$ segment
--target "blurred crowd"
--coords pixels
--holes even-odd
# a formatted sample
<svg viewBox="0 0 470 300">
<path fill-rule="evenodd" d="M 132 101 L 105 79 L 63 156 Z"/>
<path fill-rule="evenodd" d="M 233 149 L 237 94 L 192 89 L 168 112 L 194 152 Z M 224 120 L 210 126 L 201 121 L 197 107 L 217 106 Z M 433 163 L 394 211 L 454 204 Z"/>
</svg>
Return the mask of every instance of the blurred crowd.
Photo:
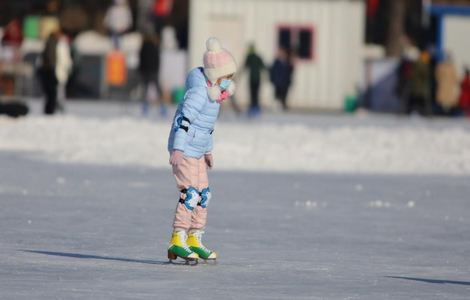
<svg viewBox="0 0 470 300">
<path fill-rule="evenodd" d="M 82 20 L 91 18 L 83 14 L 85 3 L 78 3 L 58 9 L 59 1 L 49 0 L 45 9 L 24 13 L 20 16 L 12 16 L 6 25 L 0 28 L 0 91 L 2 110 L 5 103 L 14 108 L 25 104 L 20 100 L 25 96 L 44 96 L 44 114 L 54 114 L 65 110 L 64 101 L 67 95 L 89 98 L 115 97 L 115 91 L 141 99 L 143 103 L 143 114 L 148 113 L 151 101 L 160 103 L 160 114 L 166 115 L 166 102 L 170 101 L 172 89 L 163 91 L 159 81 L 161 38 L 168 52 L 176 53 L 182 48 L 187 47 L 187 28 L 169 17 L 172 12 L 182 16 L 181 6 L 170 0 L 148 0 L 143 20 L 137 25 L 136 14 L 136 7 L 132 10 L 127 0 L 110 0 L 102 15 L 98 12 L 89 13 L 100 16 L 100 23 L 89 26 Z M 134 5 L 141 2 L 133 1 Z"/>
<path fill-rule="evenodd" d="M 400 109 L 402 113 L 410 114 L 415 112 L 425 116 L 437 115 L 452 116 L 470 116 L 470 69 L 466 66 L 463 77 L 459 77 L 459 71 L 456 67 L 453 59 L 451 53 L 446 53 L 442 55 L 438 55 L 427 50 L 421 51 L 415 47 L 410 45 L 404 49 L 400 61 L 398 71 L 398 80 L 396 88 L 396 93 L 400 100 Z"/>
<path fill-rule="evenodd" d="M 39 92 L 44 98 L 44 114 L 52 114 L 65 111 L 65 100 L 67 96 L 74 93 L 73 86 L 77 80 L 77 72 L 85 61 L 81 53 L 100 52 L 105 56 L 105 73 L 108 96 L 113 97 L 111 90 L 117 90 L 132 81 L 128 66 L 135 65 L 136 80 L 134 86 L 142 105 L 142 115 L 150 115 L 152 107 L 158 107 L 160 116 L 167 116 L 167 107 L 172 100 L 176 104 L 184 91 L 175 89 L 175 83 L 169 88 L 169 84 L 162 84 L 159 75 L 162 71 L 168 73 L 168 69 L 161 70 L 161 61 L 163 55 L 166 61 L 183 61 L 178 56 L 161 53 L 169 49 L 175 54 L 181 43 L 181 34 L 169 25 L 168 16 L 172 10 L 172 1 L 158 0 L 152 1 L 151 14 L 138 31 L 134 31 L 136 21 L 127 0 L 113 0 L 106 10 L 102 18 L 102 24 L 110 44 L 93 31 L 78 32 L 71 34 L 63 30 L 58 16 L 53 13 L 40 17 L 13 18 L 5 27 L 1 39 L 0 76 L 0 90 L 2 95 L 16 96 L 29 93 L 23 79 L 27 75 L 39 84 Z M 275 97 L 284 111 L 288 109 L 287 99 L 292 80 L 295 58 L 290 48 L 279 48 L 276 57 L 271 65 L 267 65 L 252 43 L 248 49 L 245 60 L 241 65 L 248 73 L 250 102 L 247 112 L 249 117 L 256 117 L 261 113 L 260 98 L 260 90 L 264 71 L 268 76 L 275 92 Z M 239 114 L 242 110 L 232 97 L 233 106 Z M 26 105 L 20 101 L 12 105 L 12 101 L 8 101 L 11 107 Z M 132 88 L 125 91 L 132 95 Z M 93 68 L 100 67 L 95 64 Z"/>
<path fill-rule="evenodd" d="M 156 111 L 159 116 L 166 116 L 169 105 L 178 103 L 184 94 L 184 84 L 188 63 L 188 0 L 113 0 L 99 1 L 85 0 L 59 9 L 59 3 L 72 3 L 73 1 L 44 0 L 48 5 L 39 12 L 27 13 L 21 16 L 12 16 L 0 31 L 0 113 L 4 110 L 6 99 L 13 115 L 26 114 L 28 109 L 22 101 L 14 101 L 25 96 L 44 97 L 44 114 L 53 114 L 66 111 L 65 98 L 70 97 L 90 99 L 100 98 L 140 100 L 142 116 L 148 116 Z M 387 95 L 393 94 L 399 101 L 399 112 L 406 114 L 418 113 L 423 115 L 470 116 L 470 71 L 467 67 L 462 78 L 461 71 L 456 69 L 451 53 L 440 55 L 430 50 L 421 51 L 409 42 L 403 49 L 396 75 L 398 79 L 394 92 L 386 91 Z M 247 114 L 250 118 L 261 114 L 260 93 L 264 77 L 268 78 L 279 107 L 285 111 L 289 109 L 289 92 L 292 87 L 297 57 L 295 50 L 280 45 L 272 62 L 266 62 L 253 43 L 248 47 L 244 61 L 239 62 L 240 69 L 239 76 L 248 75 L 249 103 Z M 91 13 L 94 17 L 87 16 L 86 3 L 99 6 L 98 13 Z M 232 97 L 233 109 L 241 113 L 236 97 Z M 372 100 L 366 98 L 364 107 L 373 110 Z M 84 24 L 87 18 L 92 19 L 93 27 L 87 28 Z M 358 105 L 355 98 L 354 105 Z"/>
</svg>

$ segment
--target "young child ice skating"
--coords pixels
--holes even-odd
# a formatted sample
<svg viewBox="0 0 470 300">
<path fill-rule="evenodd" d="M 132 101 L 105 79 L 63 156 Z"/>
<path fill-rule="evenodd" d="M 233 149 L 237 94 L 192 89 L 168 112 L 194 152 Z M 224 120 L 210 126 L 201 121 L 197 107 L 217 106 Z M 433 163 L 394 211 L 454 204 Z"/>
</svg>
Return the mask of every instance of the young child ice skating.
<svg viewBox="0 0 470 300">
<path fill-rule="evenodd" d="M 196 261 L 200 258 L 206 260 L 214 260 L 218 257 L 215 252 L 205 247 L 202 243 L 202 238 L 207 218 L 207 210 L 211 197 L 211 192 L 208 180 L 207 170 L 213 166 L 212 153 L 214 124 L 217 119 L 221 103 L 234 93 L 235 85 L 231 79 L 236 71 L 236 64 L 231 54 L 220 46 L 220 42 L 215 38 L 209 38 L 206 43 L 207 50 L 203 58 L 204 66 L 191 70 L 187 76 L 186 85 L 186 92 L 183 100 L 176 112 L 169 138 L 168 149 L 170 153 L 170 162 L 180 195 L 175 214 L 173 225 L 173 232 L 168 251 L 168 259 L 173 260 L 179 257 L 189 261 Z"/>
</svg>

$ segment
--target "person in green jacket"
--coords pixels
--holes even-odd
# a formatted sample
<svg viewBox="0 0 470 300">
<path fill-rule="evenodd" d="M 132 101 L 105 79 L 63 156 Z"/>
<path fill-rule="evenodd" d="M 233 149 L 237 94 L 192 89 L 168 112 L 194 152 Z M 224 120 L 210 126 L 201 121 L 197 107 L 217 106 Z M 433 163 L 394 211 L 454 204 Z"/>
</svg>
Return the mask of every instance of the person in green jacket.
<svg viewBox="0 0 470 300">
<path fill-rule="evenodd" d="M 245 62 L 245 67 L 249 72 L 249 77 L 250 99 L 250 107 L 248 113 L 249 116 L 254 117 L 260 114 L 261 111 L 259 103 L 259 92 L 261 80 L 261 76 L 262 72 L 265 68 L 264 62 L 260 56 L 256 52 L 255 45 L 251 44 L 249 47 L 247 56 Z"/>
<path fill-rule="evenodd" d="M 423 51 L 420 56 L 419 60 L 415 62 L 412 71 L 410 81 L 410 95 L 406 111 L 409 114 L 413 113 L 416 108 L 419 113 L 426 116 L 430 116 L 432 114 L 431 91 L 431 80 L 430 59 L 430 55 L 427 51 Z"/>
</svg>

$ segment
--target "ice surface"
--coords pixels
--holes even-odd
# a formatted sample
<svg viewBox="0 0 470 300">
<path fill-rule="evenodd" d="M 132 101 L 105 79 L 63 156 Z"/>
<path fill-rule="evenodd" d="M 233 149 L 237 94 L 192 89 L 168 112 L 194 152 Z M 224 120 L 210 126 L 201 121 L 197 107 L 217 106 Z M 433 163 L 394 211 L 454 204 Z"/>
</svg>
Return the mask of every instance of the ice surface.
<svg viewBox="0 0 470 300">
<path fill-rule="evenodd" d="M 47 119 L 38 116 L 18 121 L 0 119 L 0 299 L 358 299 L 470 299 L 470 239 L 470 189 L 466 151 L 457 147 L 468 144 L 468 126 L 462 123 L 400 119 L 363 119 L 317 116 L 265 116 L 263 120 L 239 125 L 227 115 L 217 130 L 216 170 L 209 172 L 213 194 L 204 242 L 220 253 L 218 265 L 178 266 L 167 264 L 166 248 L 170 235 L 172 218 L 178 195 L 166 161 L 168 156 L 157 148 L 164 143 L 158 132 L 167 129 L 166 122 L 142 121 L 130 116 L 116 119 L 105 113 L 84 120 L 79 114 Z M 271 151 L 278 149 L 278 141 L 270 141 L 275 146 L 260 149 L 270 157 L 259 163 L 257 153 L 252 161 L 262 171 L 257 171 L 243 162 L 236 168 L 224 161 L 231 152 L 244 153 L 257 147 L 224 148 L 224 137 L 233 142 L 238 138 L 230 136 L 245 126 L 255 131 L 247 133 L 266 140 L 263 133 L 291 138 L 284 128 L 294 128 L 322 139 L 322 143 L 306 141 L 308 150 L 331 159 L 338 154 L 338 161 L 333 169 L 319 163 L 304 162 L 309 168 L 298 168 L 300 159 L 291 154 L 293 166 L 270 167 Z M 412 140 L 424 136 L 432 145 L 420 164 L 408 158 L 389 157 L 390 167 L 374 153 L 375 167 L 361 166 L 356 174 L 340 146 L 352 143 L 357 151 L 363 151 L 360 146 L 345 136 L 368 131 L 394 137 L 387 145 L 398 145 L 395 138 L 414 146 L 410 151 L 412 159 L 422 148 Z M 386 147 L 370 138 L 363 145 L 388 154 Z M 397 128 L 410 134 L 409 138 L 394 133 Z M 438 151 L 449 152 L 449 157 L 436 155 Z M 445 138 L 452 133 L 459 141 Z M 294 139 L 301 139 L 300 133 L 292 133 Z M 329 150 L 315 152 L 317 146 Z M 379 165 L 387 169 L 375 172 Z M 283 150 L 292 154 L 289 145 Z M 402 172 L 397 171 L 398 166 L 405 166 Z M 102 139 L 108 136 L 109 146 Z"/>
</svg>

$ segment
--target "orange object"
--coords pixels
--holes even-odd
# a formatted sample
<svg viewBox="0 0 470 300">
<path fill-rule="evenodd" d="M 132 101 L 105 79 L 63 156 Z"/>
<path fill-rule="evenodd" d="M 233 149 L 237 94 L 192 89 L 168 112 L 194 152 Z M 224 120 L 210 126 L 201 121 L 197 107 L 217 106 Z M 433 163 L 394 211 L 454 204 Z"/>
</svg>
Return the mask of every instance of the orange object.
<svg viewBox="0 0 470 300">
<path fill-rule="evenodd" d="M 126 66 L 125 57 L 122 52 L 117 50 L 113 50 L 107 55 L 106 62 L 106 68 L 107 84 L 114 86 L 121 86 L 125 84 L 127 80 L 127 70 Z"/>
</svg>

